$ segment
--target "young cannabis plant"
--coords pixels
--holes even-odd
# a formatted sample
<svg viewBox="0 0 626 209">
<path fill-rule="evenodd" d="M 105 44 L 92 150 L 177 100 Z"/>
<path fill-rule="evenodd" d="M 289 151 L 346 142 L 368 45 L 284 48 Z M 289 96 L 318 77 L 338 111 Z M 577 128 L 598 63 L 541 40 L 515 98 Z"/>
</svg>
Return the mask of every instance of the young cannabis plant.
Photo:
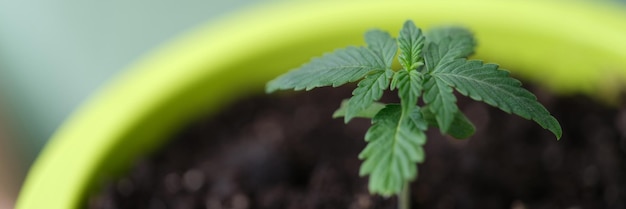
<svg viewBox="0 0 626 209">
<path fill-rule="evenodd" d="M 467 29 L 456 27 L 444 27 L 432 29 L 425 34 L 410 21 L 406 21 L 396 40 L 384 31 L 372 30 L 365 33 L 366 47 L 349 47 L 326 54 L 269 82 L 265 91 L 270 93 L 280 89 L 309 90 L 317 87 L 330 86 L 336 87 L 349 82 L 359 81 L 349 100 L 345 101 L 335 113 L 333 117 L 344 117 L 346 123 L 356 117 L 372 118 L 372 125 L 364 136 L 368 144 L 358 157 L 364 161 L 360 169 L 361 176 L 369 175 L 369 189 L 371 193 L 387 196 L 398 194 L 406 187 L 407 183 L 417 178 L 417 163 L 422 163 L 425 158 L 423 147 L 426 141 L 425 131 L 429 126 L 438 127 L 441 132 L 457 138 L 466 138 L 474 134 L 474 126 L 457 107 L 454 90 L 477 101 L 481 101 L 505 111 L 534 121 L 560 138 L 562 133 L 559 123 L 536 99 L 532 93 L 522 88 L 519 81 L 510 77 L 508 72 L 500 69 L 494 64 L 485 64 L 481 61 L 465 59 L 474 52 L 476 44 L 472 34 Z M 397 89 L 401 104 L 382 104 L 378 102 L 386 89 L 392 90 Z M 396 70 L 391 68 L 399 48 L 397 59 L 402 69 Z M 421 97 L 424 105 L 420 107 L 418 101 Z"/>
</svg>

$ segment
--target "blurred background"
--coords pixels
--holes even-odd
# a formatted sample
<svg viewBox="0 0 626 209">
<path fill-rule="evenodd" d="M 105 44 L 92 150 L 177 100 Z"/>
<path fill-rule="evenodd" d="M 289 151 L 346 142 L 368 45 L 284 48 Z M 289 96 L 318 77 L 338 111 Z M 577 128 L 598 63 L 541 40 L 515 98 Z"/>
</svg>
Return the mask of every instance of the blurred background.
<svg viewBox="0 0 626 209">
<path fill-rule="evenodd" d="M 233 11 L 271 0 L 191 0 L 175 1 L 171 0 L 157 1 L 143 0 L 125 1 L 119 0 L 101 1 L 50 0 L 20 1 L 0 0 L 0 209 L 12 208 L 20 186 L 29 167 L 54 131 L 66 118 L 75 109 L 94 92 L 127 66 L 151 50 L 200 24 L 220 17 Z"/>
<path fill-rule="evenodd" d="M 95 91 L 141 56 L 198 25 L 241 9 L 278 0 L 191 0 L 175 1 L 171 0 L 157 1 L 142 0 L 126 1 L 118 0 L 102 1 L 49 0 L 19 1 L 0 0 L 0 209 L 13 208 L 13 204 L 22 181 L 29 167 L 48 139 L 66 117 Z M 626 0 L 615 0 L 624 3 Z"/>
</svg>

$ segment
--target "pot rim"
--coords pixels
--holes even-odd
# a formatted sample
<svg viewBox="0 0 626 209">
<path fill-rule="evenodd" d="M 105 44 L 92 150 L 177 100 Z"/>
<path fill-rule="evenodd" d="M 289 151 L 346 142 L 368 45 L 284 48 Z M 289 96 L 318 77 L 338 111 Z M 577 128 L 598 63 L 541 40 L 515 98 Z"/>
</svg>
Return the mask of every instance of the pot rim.
<svg viewBox="0 0 626 209">
<path fill-rule="evenodd" d="M 215 111 L 224 103 L 252 90 L 258 92 L 266 81 L 326 51 L 349 45 L 362 44 L 361 34 L 372 27 L 390 31 L 394 36 L 406 18 L 425 28 L 440 24 L 462 24 L 474 30 L 479 42 L 476 58 L 503 63 L 505 67 L 515 69 L 517 75 L 535 80 L 557 91 L 566 92 L 580 91 L 584 92 L 609 91 L 616 89 L 626 76 L 626 25 L 624 9 L 593 2 L 567 1 L 544 1 L 450 0 L 446 1 L 361 1 L 357 4 L 350 1 L 328 1 L 280 2 L 249 9 L 206 24 L 152 53 L 131 67 L 85 103 L 58 129 L 33 166 L 22 189 L 17 205 L 17 209 L 38 208 L 79 208 L 85 192 L 90 190 L 100 177 L 131 163 L 129 159 L 154 149 L 167 133 L 174 131 L 180 122 L 206 111 Z"/>
</svg>

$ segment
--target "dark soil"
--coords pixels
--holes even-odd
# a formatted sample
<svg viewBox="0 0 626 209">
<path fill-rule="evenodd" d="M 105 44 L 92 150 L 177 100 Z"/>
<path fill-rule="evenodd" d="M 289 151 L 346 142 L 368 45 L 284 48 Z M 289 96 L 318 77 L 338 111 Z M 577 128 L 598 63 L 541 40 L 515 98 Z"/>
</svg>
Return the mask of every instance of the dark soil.
<svg viewBox="0 0 626 209">
<path fill-rule="evenodd" d="M 331 115 L 342 99 L 350 95 L 349 87 L 336 90 L 323 88 L 302 94 L 287 94 L 255 97 L 238 102 L 216 116 L 210 116 L 191 124 L 177 135 L 165 149 L 137 163 L 128 175 L 112 182 L 98 194 L 91 197 L 87 207 L 95 209 L 123 208 L 182 209 L 210 208 L 221 209 L 267 209 L 274 208 L 307 209 L 339 208 L 344 209 L 397 208 L 395 199 L 368 195 L 366 178 L 358 176 L 359 161 L 356 156 L 365 145 L 363 137 L 370 120 L 358 119 L 345 126 L 342 119 L 331 119 Z M 426 148 L 426 163 L 419 165 L 419 179 L 411 185 L 412 208 L 461 209 L 516 209 L 553 208 L 576 209 L 626 209 L 626 107 L 608 108 L 582 96 L 556 97 L 538 92 L 539 99 L 561 123 L 564 131 L 563 138 L 559 141 L 548 131 L 533 123 L 459 96 L 459 106 L 477 126 L 477 134 L 468 140 L 458 140 L 441 136 L 437 130 L 429 130 Z"/>
</svg>

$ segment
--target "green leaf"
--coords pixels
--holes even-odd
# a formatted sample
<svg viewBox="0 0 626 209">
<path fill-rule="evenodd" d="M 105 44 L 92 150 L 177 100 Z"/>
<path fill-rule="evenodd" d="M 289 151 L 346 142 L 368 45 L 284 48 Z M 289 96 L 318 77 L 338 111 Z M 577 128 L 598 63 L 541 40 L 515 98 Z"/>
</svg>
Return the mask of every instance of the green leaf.
<svg viewBox="0 0 626 209">
<path fill-rule="evenodd" d="M 372 121 L 373 124 L 367 132 L 365 138 L 368 143 L 364 150 L 359 154 L 359 158 L 364 160 L 360 170 L 360 176 L 370 175 L 369 188 L 371 193 L 379 194 L 385 196 L 389 196 L 400 192 L 405 182 L 415 179 L 417 175 L 417 162 L 424 162 L 424 151 L 422 147 L 426 141 L 426 136 L 423 131 L 427 127 L 418 108 L 414 108 L 411 114 L 403 117 L 400 104 L 388 105 L 377 113 Z"/>
<path fill-rule="evenodd" d="M 379 111 L 385 107 L 385 104 L 377 102 L 373 102 L 371 105 L 355 115 L 353 116 L 356 118 L 366 118 L 370 119 L 374 117 Z M 332 117 L 335 118 L 344 117 L 346 113 L 348 106 L 348 100 L 343 100 L 339 108 L 333 113 Z"/>
<path fill-rule="evenodd" d="M 398 48 L 395 39 L 389 35 L 389 33 L 379 30 L 371 30 L 365 33 L 365 41 L 370 49 L 379 57 L 383 60 L 385 66 L 389 68 L 391 67 L 394 58 L 397 52 Z"/>
<path fill-rule="evenodd" d="M 460 93 L 478 101 L 483 101 L 508 113 L 513 113 L 527 119 L 531 119 L 546 129 L 550 130 L 559 139 L 562 134 L 561 126 L 555 118 L 540 104 L 532 93 L 521 87 L 521 82 L 515 79 L 510 77 L 508 71 L 499 70 L 497 65 L 493 64 L 484 64 L 480 61 L 467 61 L 464 59 L 459 59 L 443 66 L 437 71 L 432 74 L 434 78 L 442 80 L 450 84 Z"/>
<path fill-rule="evenodd" d="M 437 77 L 432 76 L 426 79 L 424 86 L 424 95 L 423 99 L 426 104 L 430 106 L 431 111 L 435 114 L 435 117 L 439 128 L 442 133 L 449 133 L 450 128 L 455 116 L 458 112 L 458 108 L 456 104 L 456 98 L 453 92 L 453 88 L 446 82 Z"/>
<path fill-rule="evenodd" d="M 440 45 L 446 46 L 445 48 L 449 49 L 448 52 L 453 59 L 460 58 L 466 58 L 474 53 L 474 50 L 476 46 L 476 41 L 472 33 L 467 28 L 451 26 L 445 27 L 439 27 L 433 28 L 429 30 L 425 33 L 427 44 L 431 42 Z"/>
<path fill-rule="evenodd" d="M 393 78 L 392 85 L 398 88 L 398 95 L 401 100 L 401 104 L 403 113 L 407 113 L 411 111 L 411 109 L 417 105 L 418 98 L 421 94 L 422 90 L 422 78 L 417 71 L 409 71 L 401 70 L 397 71 Z"/>
<path fill-rule="evenodd" d="M 471 121 L 459 110 L 455 115 L 453 120 L 447 133 L 445 133 L 457 139 L 465 139 L 471 137 L 475 132 L 475 127 Z M 436 120 L 436 115 L 430 110 L 429 106 L 424 106 L 421 110 L 424 120 L 431 126 L 438 127 L 438 124 Z"/>
<path fill-rule="evenodd" d="M 266 87 L 266 92 L 270 93 L 280 89 L 309 90 L 317 87 L 328 86 L 336 87 L 349 82 L 357 81 L 371 71 L 376 70 L 384 70 L 386 67 L 382 59 L 377 56 L 372 50 L 364 47 L 350 47 L 337 50 L 331 53 L 324 54 L 322 57 L 313 59 L 308 63 L 299 68 L 282 75 L 268 83 Z"/>
<path fill-rule="evenodd" d="M 474 50 L 476 43 L 471 32 L 464 28 L 456 27 L 442 27 L 429 30 L 426 35 L 427 41 L 424 54 L 426 65 L 428 72 L 433 72 L 441 65 L 459 58 L 466 58 L 475 52 Z"/>
<path fill-rule="evenodd" d="M 439 71 L 442 67 L 460 57 L 468 56 L 474 51 L 475 43 L 470 32 L 460 28 L 441 28 L 431 30 L 428 35 L 428 41 L 424 53 L 424 57 L 426 64 L 427 72 L 433 73 Z M 434 76 L 426 80 L 424 85 L 425 91 L 424 101 L 431 106 L 432 111 L 435 115 L 439 127 L 442 133 L 450 133 L 450 128 L 458 109 L 456 105 L 456 99 L 453 93 L 453 90 L 449 83 Z"/>
<path fill-rule="evenodd" d="M 367 75 L 364 79 L 359 82 L 357 88 L 352 92 L 353 96 L 348 100 L 348 106 L 344 120 L 347 124 L 351 119 L 371 105 L 373 101 L 377 101 L 383 96 L 384 90 L 388 87 L 390 82 L 390 78 L 394 71 L 388 70 L 376 70 Z"/>
<path fill-rule="evenodd" d="M 422 48 L 424 45 L 424 37 L 420 29 L 416 27 L 412 21 L 409 20 L 405 22 L 403 27 L 400 32 L 398 39 L 398 44 L 400 49 L 400 53 L 398 59 L 403 68 L 409 71 L 417 69 L 422 64 Z"/>
</svg>

